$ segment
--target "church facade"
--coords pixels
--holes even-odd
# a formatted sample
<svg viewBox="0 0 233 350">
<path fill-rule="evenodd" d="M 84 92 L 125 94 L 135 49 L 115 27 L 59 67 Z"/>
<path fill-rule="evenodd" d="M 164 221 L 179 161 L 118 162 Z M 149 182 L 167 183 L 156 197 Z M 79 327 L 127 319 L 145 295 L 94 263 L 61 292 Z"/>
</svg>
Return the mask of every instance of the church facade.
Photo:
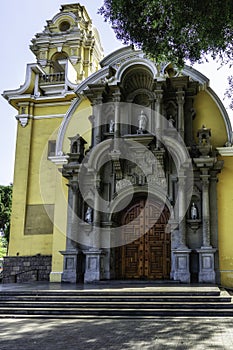
<svg viewBox="0 0 233 350">
<path fill-rule="evenodd" d="M 88 283 L 103 280 L 150 280 L 211 283 L 233 286 L 233 259 L 231 225 L 233 202 L 233 187 L 231 179 L 233 164 L 232 130 L 230 121 L 222 102 L 210 87 L 208 79 L 193 68 L 186 66 L 180 71 L 168 63 L 159 64 L 147 58 L 143 52 L 129 47 L 122 48 L 104 58 L 98 33 L 84 7 L 78 4 L 62 5 L 60 12 L 48 21 L 43 32 L 37 34 L 32 41 L 31 49 L 38 62 L 27 65 L 26 82 L 18 89 L 4 92 L 4 97 L 16 108 L 18 125 L 11 229 L 8 255 L 4 262 L 4 282 L 48 279 L 52 282 Z"/>
</svg>

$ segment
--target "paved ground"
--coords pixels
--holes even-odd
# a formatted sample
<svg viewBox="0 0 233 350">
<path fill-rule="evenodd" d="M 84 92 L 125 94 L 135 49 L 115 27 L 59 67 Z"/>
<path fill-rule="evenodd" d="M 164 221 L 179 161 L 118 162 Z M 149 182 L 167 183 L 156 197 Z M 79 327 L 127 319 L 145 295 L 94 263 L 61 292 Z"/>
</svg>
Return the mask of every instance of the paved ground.
<svg viewBox="0 0 233 350">
<path fill-rule="evenodd" d="M 81 320 L 67 319 L 58 320 L 54 319 L 0 319 L 0 350 L 79 350 L 141 350 L 161 350 L 165 349 L 170 350 L 176 349 L 181 350 L 188 350 L 225 349 L 229 350 L 233 349 L 233 318 L 149 318 L 145 319 L 85 319 Z M 0 290 L 9 290 L 15 289 L 16 285 L 0 285 Z M 46 289 L 59 289 L 59 285 L 49 284 Z M 69 289 L 81 289 L 84 287 L 75 285 L 73 287 L 69 284 Z M 45 284 L 36 285 L 36 289 L 45 289 Z M 27 284 L 27 289 L 35 289 L 35 284 Z M 18 290 L 25 289 L 25 284 L 23 285 L 17 285 Z M 60 288 L 67 288 L 67 286 L 60 286 Z M 91 285 L 84 288 L 91 289 Z"/>
<path fill-rule="evenodd" d="M 155 319 L 122 320 L 118 319 L 112 320 L 105 319 L 87 320 L 43 320 L 35 319 L 31 320 L 23 319 L 12 319 L 0 320 L 0 349 L 3 350 L 68 350 L 72 349 L 79 350 L 120 350 L 142 350 L 185 349 L 189 350 L 224 349 L 233 349 L 233 320 L 228 318 L 217 318 L 213 319 L 199 318 L 192 319 L 188 318 L 157 318 Z"/>
</svg>

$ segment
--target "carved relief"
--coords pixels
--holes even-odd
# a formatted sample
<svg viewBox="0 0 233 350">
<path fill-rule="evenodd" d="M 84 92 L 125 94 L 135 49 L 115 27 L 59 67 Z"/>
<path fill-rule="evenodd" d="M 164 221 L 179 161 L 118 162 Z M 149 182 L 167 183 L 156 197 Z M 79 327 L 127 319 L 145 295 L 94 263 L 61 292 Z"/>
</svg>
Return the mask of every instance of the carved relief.
<svg viewBox="0 0 233 350">
<path fill-rule="evenodd" d="M 132 186 L 132 184 L 130 180 L 123 178 L 125 179 L 120 180 L 116 182 L 116 192 L 118 192 L 124 188 L 131 186 Z"/>
</svg>

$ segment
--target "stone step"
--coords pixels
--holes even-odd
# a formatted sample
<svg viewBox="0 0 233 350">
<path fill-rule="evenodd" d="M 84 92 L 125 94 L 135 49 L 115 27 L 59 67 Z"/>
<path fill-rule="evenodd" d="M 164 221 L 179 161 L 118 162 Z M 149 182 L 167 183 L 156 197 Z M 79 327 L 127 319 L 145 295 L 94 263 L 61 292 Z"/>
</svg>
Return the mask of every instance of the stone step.
<svg viewBox="0 0 233 350">
<path fill-rule="evenodd" d="M 19 296 L 0 296 L 0 302 L 6 302 L 4 301 L 15 302 L 24 302 L 22 301 L 31 302 L 55 302 L 60 303 L 64 302 L 68 303 L 81 302 L 79 303 L 90 302 L 118 302 L 116 303 L 125 302 L 130 302 L 141 303 L 145 301 L 148 302 L 163 302 L 165 303 L 170 301 L 182 304 L 186 302 L 214 303 L 219 303 L 227 302 L 225 303 L 231 302 L 231 297 L 229 296 L 207 297 L 209 296 L 191 296 L 187 297 L 183 296 L 177 296 L 173 297 L 169 296 L 162 297 L 156 296 L 139 296 L 137 297 L 128 295 L 128 296 L 92 296 L 87 296 L 83 295 L 74 297 L 75 296 L 42 296 L 44 295 L 36 296 L 26 296 L 23 295 Z"/>
<path fill-rule="evenodd" d="M 98 309 L 103 308 L 107 308 L 110 310 L 115 308 L 126 309 L 209 309 L 233 309 L 233 304 L 228 302 L 226 303 L 221 302 L 215 303 L 202 303 L 188 302 L 180 304 L 173 302 L 160 303 L 154 302 L 148 302 L 144 301 L 139 303 L 135 302 L 122 302 L 117 303 L 107 302 L 100 302 L 96 301 L 94 302 L 90 302 L 82 301 L 69 303 L 65 302 L 51 302 L 47 301 L 41 302 L 23 302 L 0 302 L 0 309 L 9 308 L 24 308 L 31 309 L 36 308 L 61 309 L 89 308 L 93 309 L 94 308 Z"/>
<path fill-rule="evenodd" d="M 173 309 L 175 310 L 167 309 L 144 309 L 146 308 L 136 309 L 130 308 L 126 309 L 112 308 L 113 309 L 105 308 L 94 309 L 88 308 L 71 308 L 67 309 L 61 308 L 53 309 L 43 308 L 26 308 L 22 309 L 20 308 L 8 309 L 4 309 L 0 308 L 0 318 L 16 316 L 21 317 L 25 317 L 29 315 L 36 315 L 38 318 L 42 316 L 47 316 L 48 318 L 52 318 L 56 316 L 60 316 L 67 317 L 75 316 L 75 318 L 80 317 L 88 316 L 89 317 L 97 317 L 101 316 L 110 317 L 152 317 L 150 316 L 157 317 L 161 316 L 168 317 L 233 317 L 233 309 L 222 309 L 218 310 L 214 309 Z"/>
<path fill-rule="evenodd" d="M 180 290 L 175 289 L 167 290 L 161 290 L 156 288 L 150 291 L 137 290 L 131 289 L 133 290 L 123 290 L 125 291 L 113 290 L 105 291 L 93 290 L 90 291 L 86 290 L 79 291 L 63 290 L 56 291 L 50 290 L 37 290 L 25 291 L 21 290 L 15 291 L 0 291 L 0 299 L 5 296 L 53 296 L 57 297 L 62 296 L 72 296 L 76 297 L 83 296 L 100 296 L 98 297 L 105 296 L 124 296 L 122 297 L 129 296 L 161 296 L 165 297 L 168 296 L 220 296 L 220 289 L 212 290 L 185 290 L 180 289 Z"/>
<path fill-rule="evenodd" d="M 173 288 L 168 287 L 164 288 L 132 288 L 96 290 L 23 290 L 0 291 L 0 318 L 9 317 L 69 318 L 73 318 L 108 317 L 113 318 L 117 317 L 130 318 L 158 317 L 162 316 L 173 317 L 231 317 L 233 316 L 233 306 L 231 297 L 226 290 L 215 287 L 206 288 L 202 287 L 197 288 L 185 287 Z"/>
</svg>

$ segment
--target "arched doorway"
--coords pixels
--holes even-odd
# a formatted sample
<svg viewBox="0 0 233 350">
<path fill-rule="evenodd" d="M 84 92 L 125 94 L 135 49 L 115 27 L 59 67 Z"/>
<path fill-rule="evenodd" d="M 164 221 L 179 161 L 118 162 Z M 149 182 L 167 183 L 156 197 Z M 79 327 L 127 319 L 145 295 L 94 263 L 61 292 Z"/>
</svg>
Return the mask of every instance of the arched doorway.
<svg viewBox="0 0 233 350">
<path fill-rule="evenodd" d="M 168 208 L 160 205 L 159 203 L 148 201 L 144 199 L 140 199 L 129 206 L 122 215 L 122 221 L 121 221 L 123 233 L 127 240 L 132 242 L 115 249 L 115 271 L 117 279 L 133 279 L 164 280 L 170 278 L 171 262 L 171 241 L 170 232 L 166 232 L 166 229 L 170 214 Z M 134 241 L 133 237 L 138 237 Z"/>
</svg>

